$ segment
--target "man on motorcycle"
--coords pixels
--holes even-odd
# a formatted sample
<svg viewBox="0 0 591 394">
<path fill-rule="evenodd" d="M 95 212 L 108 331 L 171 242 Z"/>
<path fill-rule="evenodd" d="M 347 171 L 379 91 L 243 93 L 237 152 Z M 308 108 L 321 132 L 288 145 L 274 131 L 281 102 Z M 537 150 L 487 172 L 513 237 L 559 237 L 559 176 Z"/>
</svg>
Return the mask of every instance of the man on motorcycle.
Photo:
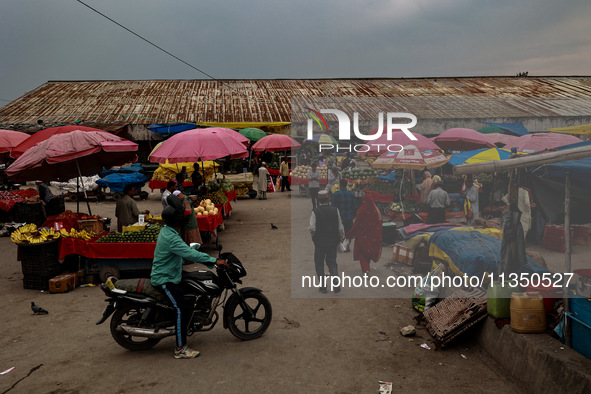
<svg viewBox="0 0 591 394">
<path fill-rule="evenodd" d="M 170 300 L 176 311 L 176 348 L 173 356 L 178 359 L 193 358 L 199 357 L 200 352 L 187 347 L 187 328 L 191 315 L 191 311 L 187 309 L 184 299 L 185 292 L 181 284 L 183 260 L 202 263 L 211 269 L 214 263 L 218 265 L 228 265 L 225 261 L 212 257 L 205 253 L 199 252 L 186 244 L 182 239 L 179 232 L 185 218 L 194 212 L 187 212 L 177 196 L 171 195 L 168 199 L 168 206 L 163 210 L 162 217 L 166 224 L 160 231 L 157 241 L 151 274 L 151 284 L 161 290 Z"/>
</svg>

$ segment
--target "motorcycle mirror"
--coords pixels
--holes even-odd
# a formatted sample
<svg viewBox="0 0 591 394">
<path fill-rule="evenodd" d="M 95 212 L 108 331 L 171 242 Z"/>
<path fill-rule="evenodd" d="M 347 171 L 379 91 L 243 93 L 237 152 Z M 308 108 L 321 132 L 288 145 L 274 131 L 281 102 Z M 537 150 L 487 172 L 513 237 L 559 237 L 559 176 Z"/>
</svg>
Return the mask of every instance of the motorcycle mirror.
<svg viewBox="0 0 591 394">
<path fill-rule="evenodd" d="M 221 252 L 223 248 L 222 244 L 217 244 L 216 249 L 217 251 L 218 249 L 219 255 L 221 255 Z"/>
</svg>

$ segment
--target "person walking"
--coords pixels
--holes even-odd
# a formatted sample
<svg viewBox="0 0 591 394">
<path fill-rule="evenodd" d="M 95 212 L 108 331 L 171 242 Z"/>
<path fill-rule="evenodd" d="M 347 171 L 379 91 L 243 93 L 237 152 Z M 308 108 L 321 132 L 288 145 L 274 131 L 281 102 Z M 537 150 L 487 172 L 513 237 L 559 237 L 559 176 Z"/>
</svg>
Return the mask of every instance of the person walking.
<svg viewBox="0 0 591 394">
<path fill-rule="evenodd" d="M 262 162 L 261 165 L 258 170 L 258 182 L 259 200 L 266 200 L 267 198 L 266 194 L 267 194 L 268 181 L 269 173 L 266 167 L 266 162 Z"/>
<path fill-rule="evenodd" d="M 341 179 L 339 184 L 340 189 L 332 196 L 331 206 L 336 207 L 339 211 L 342 222 L 344 227 L 345 233 L 349 232 L 353 225 L 353 222 L 355 218 L 356 209 L 355 204 L 355 196 L 353 192 L 347 189 L 348 185 L 347 179 Z"/>
<path fill-rule="evenodd" d="M 382 217 L 378 208 L 370 197 L 364 196 L 362 203 L 357 213 L 353 226 L 350 231 L 345 234 L 347 239 L 355 239 L 353 254 L 354 260 L 359 261 L 361 268 L 363 274 L 370 274 L 370 261 L 378 262 L 382 252 Z"/>
<path fill-rule="evenodd" d="M 134 186 L 130 185 L 126 185 L 123 190 L 124 194 L 118 201 L 117 199 L 115 215 L 117 218 L 117 226 L 118 232 L 122 232 L 122 227 L 137 223 L 139 214 L 149 214 L 149 209 L 142 212 L 139 211 L 137 204 L 133 198 L 136 193 Z"/>
<path fill-rule="evenodd" d="M 433 184 L 433 190 L 429 194 L 427 198 L 427 203 L 429 206 L 429 210 L 427 222 L 430 224 L 444 223 L 446 222 L 445 215 L 445 211 L 446 207 L 450 205 L 450 201 L 448 193 L 443 189 L 443 184 L 440 182 Z"/>
<path fill-rule="evenodd" d="M 314 255 L 315 270 L 320 282 L 319 292 L 323 293 L 327 293 L 327 283 L 331 283 L 329 278 L 333 276 L 338 276 L 338 268 L 336 259 L 337 255 L 337 246 L 340 241 L 344 239 L 345 234 L 344 229 L 338 209 L 334 207 L 329 206 L 330 199 L 326 190 L 318 192 L 318 201 L 319 205 L 314 209 L 310 218 L 310 222 L 309 231 L 315 246 Z M 331 276 L 325 276 L 325 263 Z M 340 287 L 333 287 L 334 293 L 340 293 Z"/>
<path fill-rule="evenodd" d="M 319 182 L 320 178 L 320 174 L 317 168 L 317 163 L 312 163 L 311 168 L 308 172 L 309 188 L 310 195 L 312 202 L 313 210 L 318 206 L 318 196 L 320 184 Z"/>
<path fill-rule="evenodd" d="M 287 157 L 284 157 L 280 166 L 281 186 L 281 192 L 284 192 L 286 188 L 288 190 L 286 191 L 291 191 L 290 185 L 289 182 L 289 166 L 287 162 Z"/>
</svg>

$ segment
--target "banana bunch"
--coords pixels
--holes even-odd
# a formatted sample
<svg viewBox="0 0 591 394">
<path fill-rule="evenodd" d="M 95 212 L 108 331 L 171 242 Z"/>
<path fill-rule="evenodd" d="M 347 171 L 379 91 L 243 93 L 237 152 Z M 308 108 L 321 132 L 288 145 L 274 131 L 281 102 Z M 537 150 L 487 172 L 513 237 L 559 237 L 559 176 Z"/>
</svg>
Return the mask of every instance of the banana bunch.
<svg viewBox="0 0 591 394">
<path fill-rule="evenodd" d="M 55 231 L 53 228 L 44 228 L 38 229 L 35 224 L 27 224 L 14 231 L 11 235 L 11 239 L 14 243 L 21 244 L 38 244 L 57 239 L 60 237 L 60 233 Z"/>
<path fill-rule="evenodd" d="M 77 238 L 82 239 L 86 241 L 88 241 L 97 236 L 97 234 L 93 232 L 87 232 L 86 230 L 78 231 L 73 228 L 72 228 L 69 233 L 66 229 L 61 229 L 60 232 L 62 237 L 69 238 Z"/>
</svg>

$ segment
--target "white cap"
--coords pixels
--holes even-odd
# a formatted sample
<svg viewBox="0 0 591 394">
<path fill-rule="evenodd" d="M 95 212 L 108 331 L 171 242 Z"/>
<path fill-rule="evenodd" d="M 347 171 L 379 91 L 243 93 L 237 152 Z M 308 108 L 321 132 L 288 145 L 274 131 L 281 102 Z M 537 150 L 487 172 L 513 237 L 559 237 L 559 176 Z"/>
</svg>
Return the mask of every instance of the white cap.
<svg viewBox="0 0 591 394">
<path fill-rule="evenodd" d="M 180 192 L 182 191 L 176 190 L 175 190 L 172 194 L 176 196 L 177 196 L 182 193 Z"/>
</svg>

